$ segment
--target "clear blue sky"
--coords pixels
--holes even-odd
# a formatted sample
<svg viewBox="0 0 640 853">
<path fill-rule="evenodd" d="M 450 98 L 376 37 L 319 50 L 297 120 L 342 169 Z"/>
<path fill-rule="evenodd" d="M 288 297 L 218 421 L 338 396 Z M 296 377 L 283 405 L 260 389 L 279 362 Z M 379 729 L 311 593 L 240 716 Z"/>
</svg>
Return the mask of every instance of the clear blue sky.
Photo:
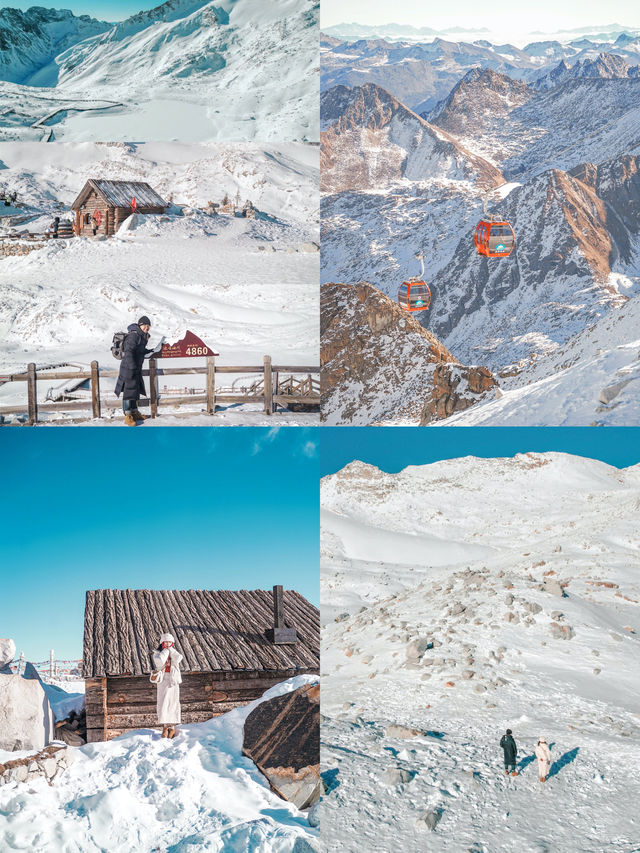
<svg viewBox="0 0 640 853">
<path fill-rule="evenodd" d="M 81 657 L 85 590 L 99 588 L 219 589 L 270 588 L 276 583 L 298 590 L 317 606 L 319 602 L 318 430 L 296 427 L 273 430 L 246 427 L 101 430 L 82 428 L 0 430 L 0 515 L 3 531 L 0 541 L 0 636 L 11 637 L 30 660 L 44 660 L 52 647 L 58 659 Z"/>
<path fill-rule="evenodd" d="M 355 459 L 375 465 L 388 473 L 395 473 L 410 465 L 428 464 L 436 461 L 470 455 L 482 457 L 511 457 L 517 453 L 558 451 L 600 460 L 620 468 L 640 463 L 640 427 L 600 428 L 543 428 L 455 427 L 421 428 L 379 427 L 335 427 L 323 429 L 320 448 L 321 476 L 334 473 Z"/>
<path fill-rule="evenodd" d="M 86 14 L 96 19 L 110 22 L 122 20 L 140 11 L 154 8 L 162 4 L 162 0 L 61 0 L 57 2 L 50 0 L 40 0 L 40 2 L 24 2 L 19 1 L 0 3 L 1 7 L 8 7 L 20 9 L 25 11 L 34 6 L 56 9 L 69 9 L 76 15 Z"/>
</svg>

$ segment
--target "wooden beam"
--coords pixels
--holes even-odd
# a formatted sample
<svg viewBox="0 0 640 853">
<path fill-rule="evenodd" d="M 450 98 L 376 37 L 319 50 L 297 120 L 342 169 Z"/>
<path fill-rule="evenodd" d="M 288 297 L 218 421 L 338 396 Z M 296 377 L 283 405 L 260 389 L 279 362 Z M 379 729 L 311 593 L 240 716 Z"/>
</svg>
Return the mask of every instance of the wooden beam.
<svg viewBox="0 0 640 853">
<path fill-rule="evenodd" d="M 38 414 L 37 397 L 37 384 L 36 363 L 28 363 L 28 370 L 27 388 L 28 398 L 28 421 L 29 425 L 33 425 L 37 423 Z"/>
<path fill-rule="evenodd" d="M 215 384 L 216 380 L 215 375 L 216 369 L 215 360 L 215 356 L 211 356 L 207 358 L 207 413 L 211 415 L 215 414 L 216 403 L 215 388 Z"/>
<path fill-rule="evenodd" d="M 272 372 L 271 356 L 265 355 L 264 358 L 264 409 L 266 415 L 273 415 L 273 395 Z"/>
<path fill-rule="evenodd" d="M 101 418 L 100 386 L 99 377 L 99 366 L 97 361 L 91 361 L 91 386 L 92 410 L 93 418 Z"/>
<path fill-rule="evenodd" d="M 151 418 L 153 419 L 157 417 L 158 409 L 158 392 L 156 370 L 157 367 L 155 358 L 151 358 L 149 361 L 149 378 L 150 410 Z"/>
</svg>

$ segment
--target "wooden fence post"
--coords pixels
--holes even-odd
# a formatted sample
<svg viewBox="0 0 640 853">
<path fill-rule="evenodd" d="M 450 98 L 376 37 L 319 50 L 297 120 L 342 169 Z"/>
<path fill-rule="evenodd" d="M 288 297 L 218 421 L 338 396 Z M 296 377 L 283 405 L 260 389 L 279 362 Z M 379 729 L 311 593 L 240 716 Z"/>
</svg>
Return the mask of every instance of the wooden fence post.
<svg viewBox="0 0 640 853">
<path fill-rule="evenodd" d="M 156 418 L 158 410 L 157 376 L 157 368 L 156 359 L 152 357 L 149 360 L 149 373 L 150 395 L 150 410 L 151 418 Z"/>
<path fill-rule="evenodd" d="M 100 395 L 99 372 L 99 366 L 97 361 L 91 361 L 91 386 L 92 408 L 92 415 L 94 419 L 101 417 L 101 404 Z"/>
<path fill-rule="evenodd" d="M 279 371 L 275 370 L 275 397 L 279 396 Z M 273 407 L 273 411 L 277 413 L 278 405 L 277 400 L 274 400 Z"/>
<path fill-rule="evenodd" d="M 28 377 L 27 380 L 28 404 L 28 424 L 33 425 L 37 423 L 38 414 L 37 409 L 37 384 L 36 363 L 29 363 L 27 370 Z"/>
<path fill-rule="evenodd" d="M 273 392 L 272 369 L 271 356 L 265 355 L 264 358 L 264 382 L 263 382 L 265 415 L 273 415 Z"/>
<path fill-rule="evenodd" d="M 215 372 L 215 356 L 209 356 L 207 359 L 207 381 L 206 385 L 207 401 L 207 413 L 211 415 L 215 414 L 216 403 L 215 400 L 215 383 L 216 379 Z"/>
</svg>

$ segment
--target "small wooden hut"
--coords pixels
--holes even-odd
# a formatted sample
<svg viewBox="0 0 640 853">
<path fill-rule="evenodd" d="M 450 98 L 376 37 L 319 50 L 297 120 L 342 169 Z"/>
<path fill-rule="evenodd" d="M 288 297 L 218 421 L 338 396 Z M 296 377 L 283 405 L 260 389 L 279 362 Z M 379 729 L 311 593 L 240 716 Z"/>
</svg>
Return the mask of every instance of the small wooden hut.
<svg viewBox="0 0 640 853">
<path fill-rule="evenodd" d="M 72 205 L 75 215 L 75 231 L 78 236 L 92 236 L 95 228 L 98 235 L 113 236 L 124 220 L 134 212 L 142 214 L 160 214 L 165 212 L 168 205 L 148 183 L 89 179 Z"/>
<path fill-rule="evenodd" d="M 275 587 L 273 591 L 179 590 L 96 590 L 87 592 L 84 626 L 83 672 L 85 679 L 88 742 L 108 740 L 127 731 L 157 726 L 156 709 L 156 686 L 149 681 L 152 665 L 151 651 L 158 647 L 160 635 L 167 631 L 174 635 L 176 649 L 183 655 L 181 695 L 182 723 L 202 722 L 260 697 L 268 688 L 290 677 L 305 673 L 319 674 L 320 648 L 319 610 L 297 592 Z"/>
</svg>

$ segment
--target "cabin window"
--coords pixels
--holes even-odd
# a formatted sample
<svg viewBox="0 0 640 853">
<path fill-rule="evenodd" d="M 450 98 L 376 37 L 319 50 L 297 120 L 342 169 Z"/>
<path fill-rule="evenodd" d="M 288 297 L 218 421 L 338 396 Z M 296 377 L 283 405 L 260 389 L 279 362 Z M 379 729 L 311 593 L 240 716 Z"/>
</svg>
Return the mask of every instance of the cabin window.
<svg viewBox="0 0 640 853">
<path fill-rule="evenodd" d="M 86 213 L 84 216 L 84 224 L 86 225 L 90 225 L 91 221 L 91 215 L 90 213 Z"/>
</svg>

